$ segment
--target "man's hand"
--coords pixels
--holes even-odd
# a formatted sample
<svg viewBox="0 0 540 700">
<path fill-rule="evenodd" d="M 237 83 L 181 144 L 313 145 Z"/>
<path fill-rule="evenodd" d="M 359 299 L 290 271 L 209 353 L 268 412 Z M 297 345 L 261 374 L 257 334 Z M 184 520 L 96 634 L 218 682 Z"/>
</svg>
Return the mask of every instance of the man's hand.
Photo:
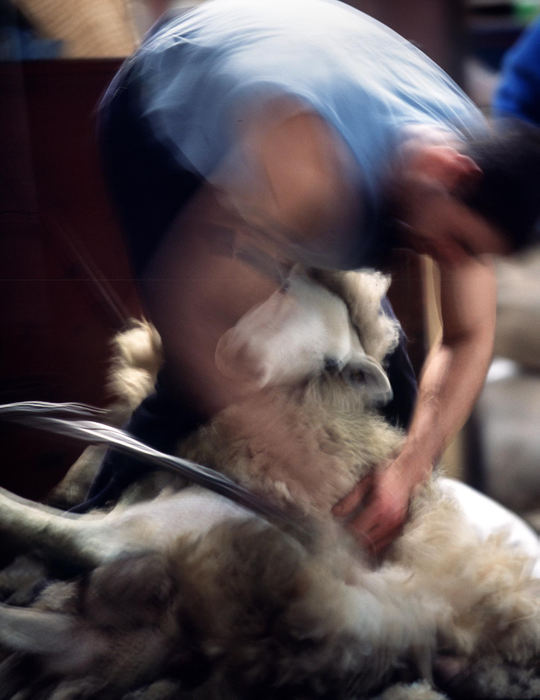
<svg viewBox="0 0 540 700">
<path fill-rule="evenodd" d="M 407 517 L 411 493 L 420 480 L 412 476 L 411 471 L 404 462 L 408 460 L 403 454 L 386 466 L 382 466 L 377 472 L 361 480 L 350 493 L 334 506 L 332 512 L 334 516 L 344 520 L 345 527 L 355 538 L 361 546 L 375 553 L 379 553 L 391 544 L 400 533 Z"/>
</svg>

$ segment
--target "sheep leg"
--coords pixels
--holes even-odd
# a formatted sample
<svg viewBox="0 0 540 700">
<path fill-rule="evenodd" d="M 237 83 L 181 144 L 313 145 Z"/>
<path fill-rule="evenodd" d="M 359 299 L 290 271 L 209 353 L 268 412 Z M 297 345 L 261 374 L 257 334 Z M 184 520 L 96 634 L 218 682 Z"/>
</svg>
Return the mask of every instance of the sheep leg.
<svg viewBox="0 0 540 700">
<path fill-rule="evenodd" d="M 5 541 L 11 542 L 26 549 L 33 549 L 48 558 L 70 562 L 76 566 L 92 568 L 118 555 L 119 551 L 119 544 L 114 534 L 114 528 L 110 528 L 109 537 L 103 531 L 103 516 L 79 516 L 72 514 L 65 514 L 57 510 L 12 494 L 0 488 L 0 531 Z"/>
<path fill-rule="evenodd" d="M 253 513 L 210 491 L 193 486 L 174 493 L 149 501 L 112 511 L 107 514 L 67 514 L 50 507 L 30 501 L 0 489 L 0 533 L 6 541 L 15 543 L 23 548 L 37 550 L 46 558 L 83 567 L 93 568 L 120 557 L 150 551 L 166 551 L 179 535 L 204 535 L 215 525 L 225 520 L 254 518 Z"/>
</svg>

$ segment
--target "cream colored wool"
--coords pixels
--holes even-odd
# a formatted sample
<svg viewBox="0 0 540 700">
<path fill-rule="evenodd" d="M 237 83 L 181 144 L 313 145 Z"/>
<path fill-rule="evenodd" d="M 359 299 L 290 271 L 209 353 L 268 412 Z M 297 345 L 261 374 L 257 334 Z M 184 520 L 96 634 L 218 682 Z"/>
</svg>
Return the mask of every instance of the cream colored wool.
<svg viewBox="0 0 540 700">
<path fill-rule="evenodd" d="M 325 374 L 296 387 L 268 389 L 228 408 L 178 446 L 179 453 L 223 471 L 274 502 L 301 513 L 311 534 L 298 538 L 210 492 L 194 487 L 184 488 L 164 473 L 134 485 L 111 512 L 63 519 L 53 511 L 0 492 L 0 530 L 6 538 L 35 544 L 50 556 L 65 556 L 91 572 L 77 582 L 43 593 L 30 611 L 0 606 L 0 642 L 10 645 L 16 629 L 18 648 L 41 656 L 44 668 L 60 674 L 60 685 L 85 682 L 81 698 L 114 686 L 118 697 L 129 698 L 128 689 L 145 688 L 138 697 L 152 697 L 152 687 L 168 676 L 171 658 L 179 659 L 177 671 L 204 660 L 203 680 L 188 698 L 224 698 L 279 697 L 280 689 L 300 687 L 301 697 L 376 698 L 383 700 L 438 700 L 445 697 L 429 685 L 438 654 L 450 658 L 459 675 L 447 697 L 484 697 L 482 688 L 489 687 L 490 698 L 520 698 L 539 681 L 534 671 L 540 656 L 540 581 L 531 576 L 534 560 L 509 546 L 503 533 L 484 538 L 474 531 L 456 502 L 438 486 L 437 477 L 416 494 L 404 532 L 381 561 L 371 560 L 368 552 L 361 552 L 331 515 L 330 508 L 358 479 L 397 452 L 404 437 L 367 406 L 362 388 L 349 386 L 338 374 Z M 396 341 L 395 327 L 378 313 L 386 282 L 379 276 L 350 274 L 331 277 L 321 276 L 327 288 L 343 293 L 364 347 L 381 361 Z M 117 339 L 114 386 L 121 393 L 119 406 L 128 411 L 150 387 L 159 363 L 159 346 L 153 328 L 142 323 Z M 398 683 L 401 668 L 416 669 L 424 683 Z M 185 678 L 173 687 L 170 697 L 184 697 Z M 515 668 L 523 674 L 517 689 Z M 47 644 L 41 642 L 41 629 L 46 630 Z"/>
</svg>

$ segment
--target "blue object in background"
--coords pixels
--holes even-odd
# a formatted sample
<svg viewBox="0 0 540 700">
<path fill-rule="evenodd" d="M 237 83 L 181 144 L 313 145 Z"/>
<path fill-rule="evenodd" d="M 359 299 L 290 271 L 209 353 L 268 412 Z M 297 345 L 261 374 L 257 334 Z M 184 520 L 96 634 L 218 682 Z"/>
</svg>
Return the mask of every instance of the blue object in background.
<svg viewBox="0 0 540 700">
<path fill-rule="evenodd" d="M 0 10 L 0 61 L 16 61 L 46 59 L 54 59 L 60 57 L 62 50 L 62 41 L 39 37 L 21 13 L 11 5 L 5 3 Z"/>
<path fill-rule="evenodd" d="M 496 116 L 518 118 L 540 125 L 540 18 L 528 28 L 513 47 L 508 51 L 503 61 L 502 75 L 493 102 L 493 111 Z"/>
</svg>

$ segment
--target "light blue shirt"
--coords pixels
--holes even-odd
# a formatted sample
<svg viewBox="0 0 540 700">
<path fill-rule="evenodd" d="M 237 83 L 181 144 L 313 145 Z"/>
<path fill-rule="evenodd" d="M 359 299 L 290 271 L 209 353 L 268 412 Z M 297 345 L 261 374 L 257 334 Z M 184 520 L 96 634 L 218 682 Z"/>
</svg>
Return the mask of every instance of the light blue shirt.
<svg viewBox="0 0 540 700">
<path fill-rule="evenodd" d="M 326 119 L 349 149 L 358 168 L 366 214 L 358 257 L 368 257 L 379 209 L 382 184 L 405 127 L 423 125 L 446 129 L 463 139 L 485 126 L 483 117 L 470 100 L 442 70 L 408 41 L 367 15 L 335 0 L 212 0 L 168 22 L 142 46 L 130 63 L 134 80 L 138 83 L 142 114 L 154 136 L 176 155 L 181 163 L 211 182 L 223 176 L 223 162 L 237 163 L 231 170 L 250 178 L 249 165 L 233 153 L 239 128 L 246 119 L 256 118 L 275 97 L 290 96 Z"/>
</svg>

